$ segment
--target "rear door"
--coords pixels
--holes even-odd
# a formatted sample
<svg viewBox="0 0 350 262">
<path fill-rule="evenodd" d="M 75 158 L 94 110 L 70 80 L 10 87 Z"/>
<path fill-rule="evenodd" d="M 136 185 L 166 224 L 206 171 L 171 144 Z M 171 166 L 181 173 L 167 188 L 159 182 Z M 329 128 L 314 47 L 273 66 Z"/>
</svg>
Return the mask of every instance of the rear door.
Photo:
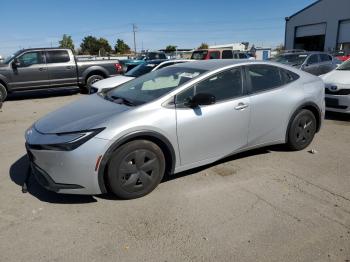
<svg viewBox="0 0 350 262">
<path fill-rule="evenodd" d="M 325 74 L 334 69 L 335 66 L 334 66 L 332 57 L 330 55 L 326 54 L 320 54 L 321 70 L 320 74 Z"/>
<path fill-rule="evenodd" d="M 318 75 L 323 74 L 320 72 L 322 72 L 318 54 L 313 54 L 311 55 L 310 55 L 303 67 L 303 70 L 307 72 L 317 76 Z"/>
<path fill-rule="evenodd" d="M 248 138 L 248 146 L 251 147 L 267 144 L 276 141 L 284 142 L 283 141 L 290 111 L 290 107 L 289 102 L 293 99 L 288 99 L 288 94 L 283 86 L 287 83 L 293 81 L 293 77 L 297 78 L 298 76 L 286 70 L 285 75 L 289 75 L 290 81 L 281 73 L 284 69 L 274 66 L 263 64 L 254 64 L 245 67 L 249 93 L 250 95 L 250 107 L 251 117 Z"/>
<path fill-rule="evenodd" d="M 29 51 L 24 53 L 17 57 L 20 64 L 19 66 L 13 69 L 12 80 L 10 84 L 11 88 L 20 89 L 45 87 L 49 86 L 49 80 L 48 75 L 47 68 L 44 55 L 42 51 Z"/>
<path fill-rule="evenodd" d="M 206 79 L 183 91 L 176 96 L 176 106 L 177 128 L 178 141 L 181 158 L 181 165 L 185 166 L 215 158 L 220 158 L 246 146 L 250 112 L 249 103 L 249 99 L 245 94 L 243 82 L 243 75 L 241 71 L 241 67 L 235 67 L 211 76 Z M 186 100 L 198 93 L 208 93 L 216 96 L 216 103 L 208 106 L 200 106 L 196 108 L 190 108 L 184 105 Z"/>
<path fill-rule="evenodd" d="M 48 70 L 48 73 L 50 81 L 50 86 L 53 87 L 58 86 L 77 85 L 77 77 L 76 64 L 73 56 L 70 56 L 67 50 L 46 50 L 46 58 Z"/>
</svg>

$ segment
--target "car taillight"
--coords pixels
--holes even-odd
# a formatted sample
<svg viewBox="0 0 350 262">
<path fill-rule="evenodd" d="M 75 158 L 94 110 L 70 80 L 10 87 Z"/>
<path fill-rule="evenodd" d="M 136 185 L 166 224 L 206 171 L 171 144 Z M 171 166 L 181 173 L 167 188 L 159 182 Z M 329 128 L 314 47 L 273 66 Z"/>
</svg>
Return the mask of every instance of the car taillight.
<svg viewBox="0 0 350 262">
<path fill-rule="evenodd" d="M 116 72 L 118 73 L 122 73 L 122 65 L 118 63 L 115 64 Z"/>
</svg>

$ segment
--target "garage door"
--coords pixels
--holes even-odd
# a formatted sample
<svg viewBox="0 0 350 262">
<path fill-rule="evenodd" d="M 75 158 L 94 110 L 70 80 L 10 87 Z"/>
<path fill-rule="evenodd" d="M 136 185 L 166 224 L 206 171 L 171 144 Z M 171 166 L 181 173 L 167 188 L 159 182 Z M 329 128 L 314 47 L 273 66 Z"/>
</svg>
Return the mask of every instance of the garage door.
<svg viewBox="0 0 350 262">
<path fill-rule="evenodd" d="M 325 35 L 326 31 L 326 23 L 321 23 L 319 24 L 303 26 L 300 26 L 296 28 L 296 35 L 297 39 L 299 37 L 313 36 L 318 35 Z"/>
<path fill-rule="evenodd" d="M 338 43 L 349 43 L 350 41 L 350 20 L 348 20 L 340 22 L 339 26 L 339 30 Z"/>
</svg>

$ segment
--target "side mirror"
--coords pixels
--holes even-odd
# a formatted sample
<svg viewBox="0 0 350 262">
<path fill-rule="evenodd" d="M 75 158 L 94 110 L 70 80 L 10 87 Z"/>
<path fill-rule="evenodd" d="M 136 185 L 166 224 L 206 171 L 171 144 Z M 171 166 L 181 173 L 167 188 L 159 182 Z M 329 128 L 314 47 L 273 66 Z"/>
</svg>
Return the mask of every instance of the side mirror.
<svg viewBox="0 0 350 262">
<path fill-rule="evenodd" d="M 12 63 L 12 67 L 15 68 L 19 67 L 21 65 L 20 61 L 16 58 L 15 58 Z"/>
<path fill-rule="evenodd" d="M 216 98 L 214 95 L 206 93 L 198 93 L 192 98 L 188 99 L 188 101 L 186 101 L 184 105 L 191 108 L 195 108 L 201 105 L 210 105 L 215 103 L 216 102 Z"/>
</svg>

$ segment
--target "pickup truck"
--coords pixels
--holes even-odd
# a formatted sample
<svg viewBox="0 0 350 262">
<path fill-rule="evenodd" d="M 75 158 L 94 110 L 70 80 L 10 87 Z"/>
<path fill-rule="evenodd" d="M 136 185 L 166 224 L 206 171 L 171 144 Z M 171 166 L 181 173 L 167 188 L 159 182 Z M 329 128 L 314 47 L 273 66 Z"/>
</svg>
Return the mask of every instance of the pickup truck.
<svg viewBox="0 0 350 262">
<path fill-rule="evenodd" d="M 0 66 L 0 101 L 4 101 L 8 93 L 32 89 L 51 88 L 78 85 L 84 92 L 88 92 L 92 84 L 102 79 L 122 73 L 122 67 L 118 60 L 103 60 L 81 61 L 77 60 L 70 49 L 56 48 L 37 48 L 33 49 L 24 49 L 17 52 L 12 56 L 6 59 Z"/>
</svg>

